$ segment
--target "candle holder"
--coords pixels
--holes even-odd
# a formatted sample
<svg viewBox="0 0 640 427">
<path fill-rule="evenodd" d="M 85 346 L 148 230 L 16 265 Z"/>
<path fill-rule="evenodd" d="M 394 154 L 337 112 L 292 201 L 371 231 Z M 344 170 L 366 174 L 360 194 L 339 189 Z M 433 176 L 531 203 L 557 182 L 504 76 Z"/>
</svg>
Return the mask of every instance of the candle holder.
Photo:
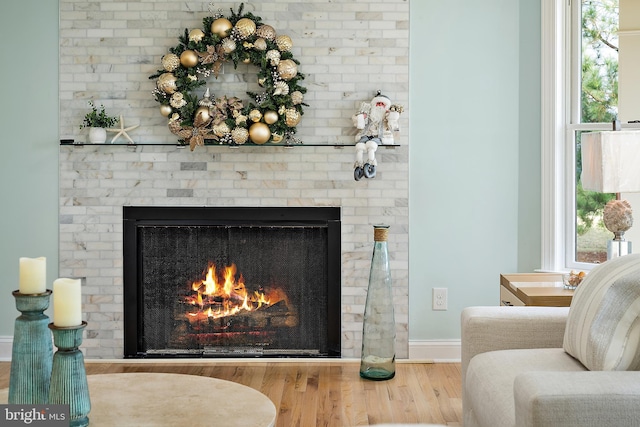
<svg viewBox="0 0 640 427">
<path fill-rule="evenodd" d="M 47 327 L 50 318 L 43 313 L 49 306 L 49 302 L 52 291 L 47 289 L 44 293 L 34 294 L 23 294 L 17 290 L 12 292 L 15 299 L 16 307 L 22 314 L 15 319 L 10 376 L 8 404 L 46 404 L 48 399 L 50 378 L 52 369 L 52 359 L 53 349 L 51 333 Z"/>
<path fill-rule="evenodd" d="M 53 356 L 53 362 L 48 403 L 69 405 L 70 427 L 87 426 L 89 422 L 88 414 L 91 408 L 90 399 L 83 354 L 78 348 L 82 342 L 82 333 L 88 322 L 83 321 L 81 325 L 68 327 L 59 327 L 50 322 L 49 327 L 53 334 L 53 342 L 58 349 Z"/>
</svg>

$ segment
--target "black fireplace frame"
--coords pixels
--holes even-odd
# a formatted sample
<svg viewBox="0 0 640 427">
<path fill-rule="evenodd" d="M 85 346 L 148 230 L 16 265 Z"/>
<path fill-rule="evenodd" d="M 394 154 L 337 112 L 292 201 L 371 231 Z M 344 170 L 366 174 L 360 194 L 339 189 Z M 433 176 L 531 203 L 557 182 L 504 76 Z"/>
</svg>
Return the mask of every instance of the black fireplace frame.
<svg viewBox="0 0 640 427">
<path fill-rule="evenodd" d="M 329 262 L 327 286 L 328 318 L 328 353 L 319 357 L 341 357 L 341 316 L 332 313 L 340 313 L 341 299 L 340 293 L 341 273 L 341 211 L 339 207 L 225 207 L 159 206 L 123 206 L 123 279 L 124 283 L 123 298 L 127 303 L 124 307 L 124 358 L 167 357 L 148 354 L 141 350 L 142 326 L 137 322 L 138 314 L 142 312 L 142 298 L 138 283 L 141 283 L 141 267 L 137 261 L 138 247 L 137 228 L 143 226 L 165 225 L 188 226 L 226 225 L 233 226 L 253 225 L 278 227 L 287 226 L 319 225 L 327 227 L 328 235 L 327 255 Z M 250 354 L 241 356 L 261 357 L 260 355 Z M 339 284 L 331 287 L 330 283 Z M 181 357 L 180 353 L 172 356 Z M 194 357 L 192 354 L 184 357 Z M 202 355 L 201 357 L 214 357 Z"/>
</svg>

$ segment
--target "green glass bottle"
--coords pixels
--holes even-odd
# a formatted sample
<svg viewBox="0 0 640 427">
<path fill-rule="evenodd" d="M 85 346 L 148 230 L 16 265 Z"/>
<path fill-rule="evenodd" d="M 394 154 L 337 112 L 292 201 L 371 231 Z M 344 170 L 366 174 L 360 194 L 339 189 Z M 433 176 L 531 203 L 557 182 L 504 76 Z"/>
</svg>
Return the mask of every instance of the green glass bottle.
<svg viewBox="0 0 640 427">
<path fill-rule="evenodd" d="M 387 380 L 395 377 L 395 327 L 392 286 L 392 281 L 390 271 L 387 238 L 389 226 L 377 224 L 374 228 L 374 244 L 364 316 L 360 376 L 365 379 L 378 380 Z"/>
</svg>

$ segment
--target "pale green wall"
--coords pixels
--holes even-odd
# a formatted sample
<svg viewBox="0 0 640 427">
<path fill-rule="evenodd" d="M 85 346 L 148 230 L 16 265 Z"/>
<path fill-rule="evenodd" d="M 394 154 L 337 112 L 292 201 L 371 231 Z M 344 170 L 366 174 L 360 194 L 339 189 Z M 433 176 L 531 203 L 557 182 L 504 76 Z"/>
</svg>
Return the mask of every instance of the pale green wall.
<svg viewBox="0 0 640 427">
<path fill-rule="evenodd" d="M 540 249 L 539 142 L 539 0 L 487 0 L 413 0 L 411 6 L 410 187 L 410 339 L 417 340 L 459 338 L 459 312 L 466 305 L 495 304 L 498 298 L 498 274 L 505 271 L 526 271 L 538 266 Z M 3 37 L 0 49 L 5 67 L 0 68 L 0 79 L 4 88 L 0 111 L 4 139 L 0 172 L 3 206 L 1 229 L 0 264 L 4 275 L 0 289 L 0 336 L 12 335 L 16 311 L 11 291 L 17 289 L 19 256 L 47 256 L 49 284 L 57 277 L 58 103 L 58 1 L 4 0 L 0 16 L 0 31 Z M 431 312 L 431 287 L 449 287 L 449 311 Z"/>
<path fill-rule="evenodd" d="M 518 175 L 519 179 L 518 192 L 518 260 L 516 272 L 530 272 L 541 267 L 541 179 L 541 0 L 520 0 L 519 27 L 518 35 L 519 39 L 519 138 Z"/>
<path fill-rule="evenodd" d="M 499 273 L 537 268 L 540 257 L 540 141 L 540 58 L 540 1 L 488 0 L 411 1 L 410 64 L 410 277 L 410 340 L 459 339 L 460 312 L 466 305 L 497 305 L 499 298 Z M 431 311 L 432 287 L 448 287 L 448 311 Z"/>
<path fill-rule="evenodd" d="M 0 78 L 2 89 L 0 101 L 0 120 L 2 131 L 0 162 L 0 200 L 2 200 L 0 230 L 0 269 L 2 276 L 0 283 L 0 336 L 12 336 L 14 320 L 18 314 L 11 291 L 18 289 L 19 256 L 31 257 L 46 256 L 48 288 L 57 276 L 58 266 L 58 42 L 58 0 L 3 0 L 0 16 L 0 56 L 2 63 Z"/>
</svg>

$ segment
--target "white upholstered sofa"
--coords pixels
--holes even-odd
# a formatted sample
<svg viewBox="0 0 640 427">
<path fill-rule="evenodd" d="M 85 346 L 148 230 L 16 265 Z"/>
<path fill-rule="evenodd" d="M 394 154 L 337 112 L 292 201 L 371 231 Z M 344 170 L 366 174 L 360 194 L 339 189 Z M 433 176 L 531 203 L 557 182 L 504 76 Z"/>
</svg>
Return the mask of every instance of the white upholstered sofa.
<svg viewBox="0 0 640 427">
<path fill-rule="evenodd" d="M 532 426 L 599 426 L 640 426 L 640 268 L 640 255 L 633 254 L 609 261 L 593 269 L 576 291 L 570 308 L 536 307 L 471 307 L 464 309 L 461 317 L 462 337 L 462 360 L 463 414 L 465 427 Z"/>
</svg>

